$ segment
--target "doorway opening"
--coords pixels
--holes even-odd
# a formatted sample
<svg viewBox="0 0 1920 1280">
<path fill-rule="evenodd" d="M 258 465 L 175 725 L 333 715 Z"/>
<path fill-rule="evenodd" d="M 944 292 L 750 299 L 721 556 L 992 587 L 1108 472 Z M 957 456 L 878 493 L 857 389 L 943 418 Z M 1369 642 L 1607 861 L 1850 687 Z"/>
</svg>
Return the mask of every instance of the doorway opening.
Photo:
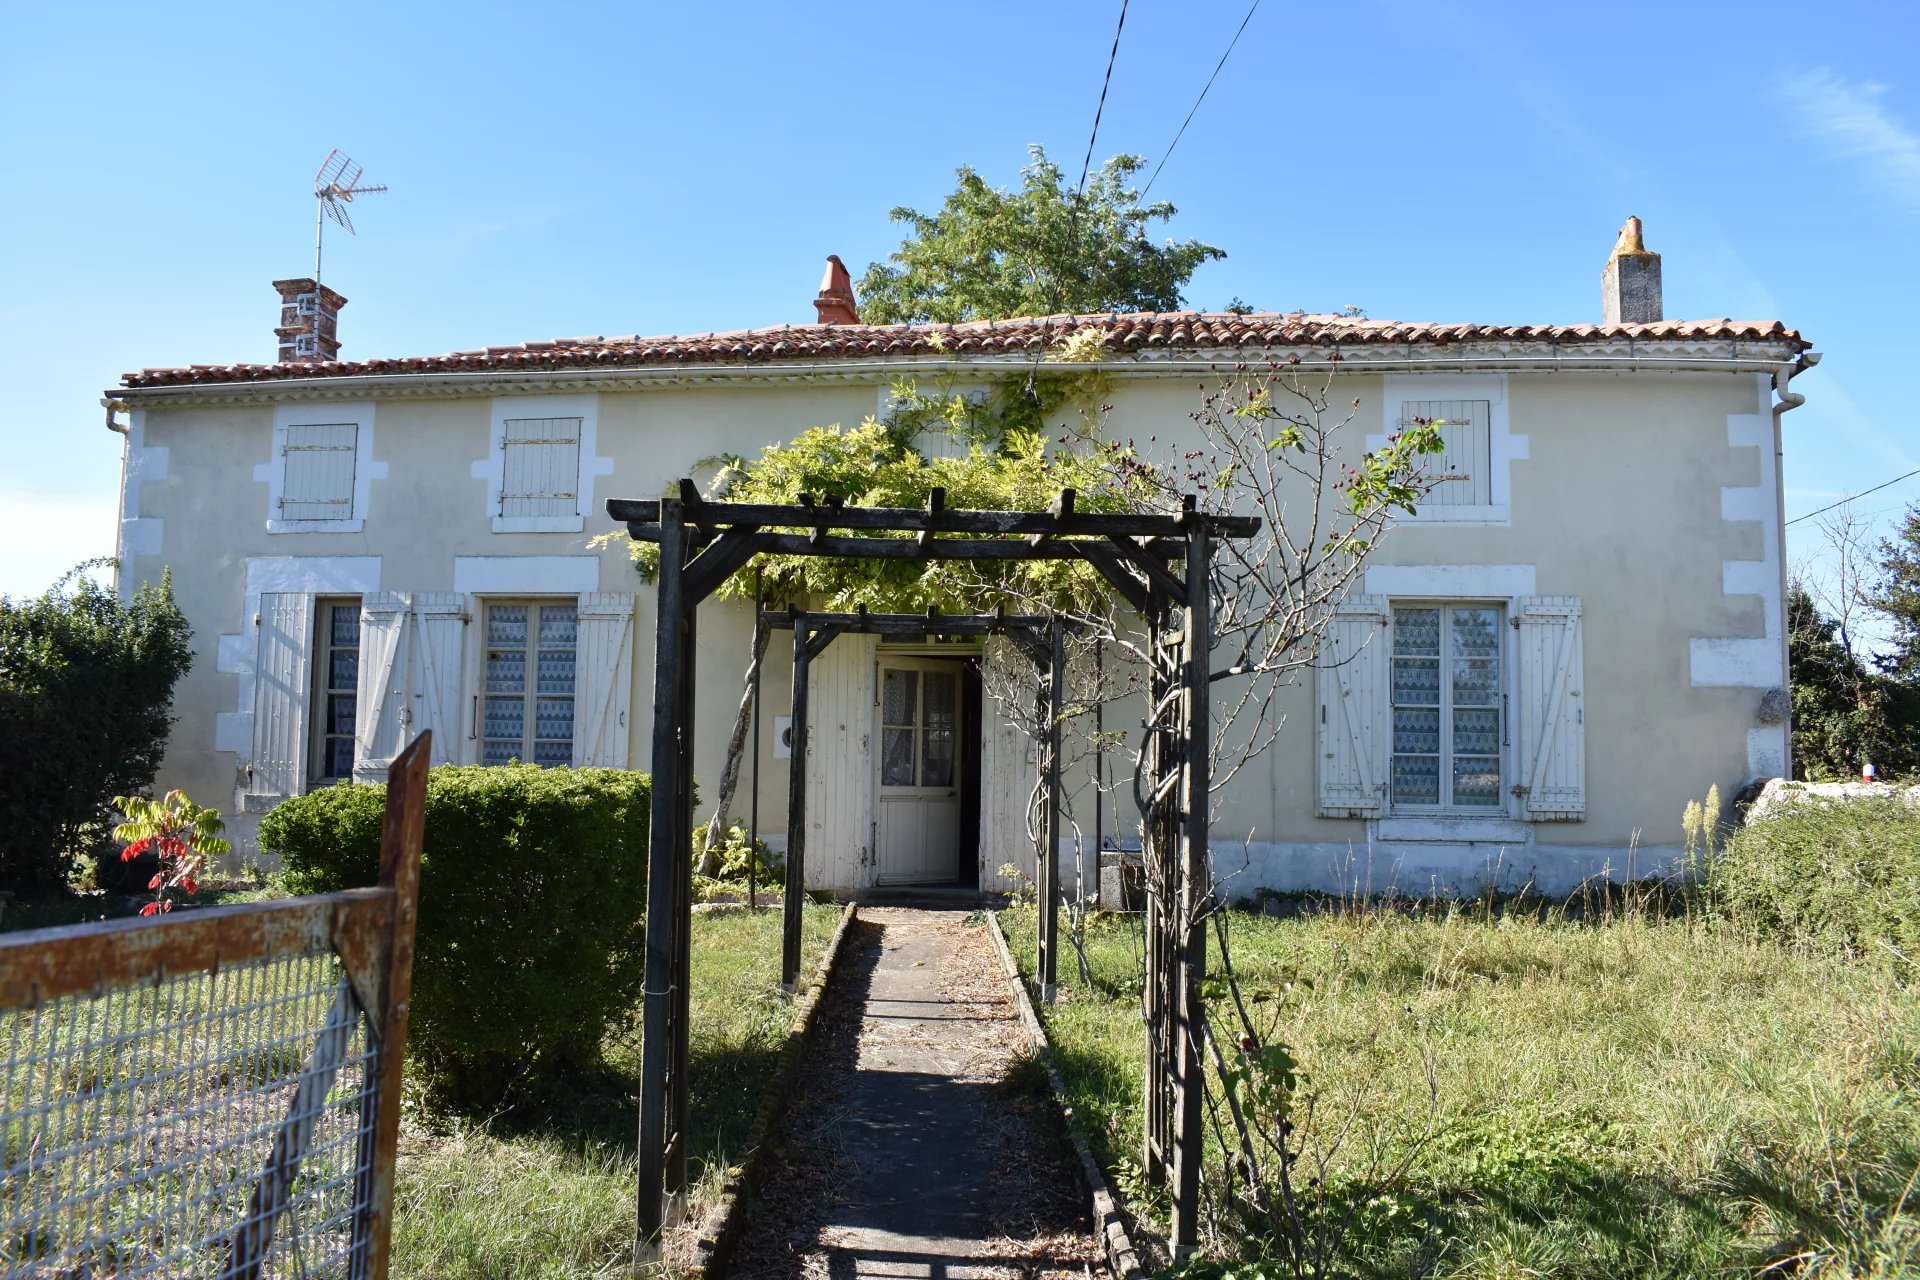
<svg viewBox="0 0 1920 1280">
<path fill-rule="evenodd" d="M 873 837 L 877 887 L 979 885 L 980 683 L 977 663 L 962 658 L 881 651 L 877 660 Z"/>
</svg>

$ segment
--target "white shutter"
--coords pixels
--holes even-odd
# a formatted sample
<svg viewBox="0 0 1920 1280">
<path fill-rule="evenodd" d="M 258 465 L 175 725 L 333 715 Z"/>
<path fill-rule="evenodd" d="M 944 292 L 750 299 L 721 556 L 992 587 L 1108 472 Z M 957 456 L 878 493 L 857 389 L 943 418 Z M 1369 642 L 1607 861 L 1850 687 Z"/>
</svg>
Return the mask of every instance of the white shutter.
<svg viewBox="0 0 1920 1280">
<path fill-rule="evenodd" d="M 1584 712 L 1580 599 L 1573 597 L 1531 597 L 1521 600 L 1515 617 L 1518 679 L 1518 783 L 1525 817 L 1530 820 L 1580 820 L 1585 814 L 1584 767 Z"/>
<path fill-rule="evenodd" d="M 574 766 L 627 769 L 633 666 L 634 595 L 619 593 L 584 593 L 578 599 Z"/>
<path fill-rule="evenodd" d="M 465 740 L 462 725 L 465 630 L 470 615 L 465 595 L 454 593 L 416 593 L 413 598 L 414 649 L 417 668 L 413 686 L 414 720 L 410 736 L 429 729 L 433 732 L 431 765 L 465 763 Z"/>
<path fill-rule="evenodd" d="M 253 748 L 242 806 L 246 812 L 263 812 L 305 788 L 307 751 L 307 709 L 310 693 L 310 665 L 314 612 L 313 596 L 302 593 L 271 593 L 260 596 L 254 680 Z"/>
<path fill-rule="evenodd" d="M 385 782 L 388 767 L 408 740 L 411 718 L 407 689 L 409 670 L 406 651 L 409 599 L 405 594 L 381 592 L 365 595 L 362 602 L 359 679 L 353 775 L 356 782 L 372 783 Z"/>
<path fill-rule="evenodd" d="M 347 520 L 353 517 L 358 428 L 354 423 L 294 424 L 286 428 L 284 451 L 285 472 L 279 517 L 288 520 Z"/>
<path fill-rule="evenodd" d="M 1422 506 L 1453 506 L 1486 505 L 1491 503 L 1490 402 L 1482 400 L 1404 401 L 1401 422 L 1403 429 L 1421 421 L 1440 423 L 1438 431 L 1443 451 L 1436 457 L 1430 456 L 1424 461 L 1429 475 L 1441 482 L 1422 501 Z"/>
<path fill-rule="evenodd" d="M 1334 612 L 1317 656 L 1316 748 L 1318 759 L 1317 813 L 1324 817 L 1375 817 L 1381 814 L 1386 783 L 1384 740 L 1387 700 L 1387 603 L 1382 597 L 1356 596 L 1344 601 Z"/>
<path fill-rule="evenodd" d="M 508 518 L 570 516 L 579 515 L 579 457 L 583 418 L 577 417 L 506 419 L 502 443 L 502 482 L 500 516 Z"/>
</svg>

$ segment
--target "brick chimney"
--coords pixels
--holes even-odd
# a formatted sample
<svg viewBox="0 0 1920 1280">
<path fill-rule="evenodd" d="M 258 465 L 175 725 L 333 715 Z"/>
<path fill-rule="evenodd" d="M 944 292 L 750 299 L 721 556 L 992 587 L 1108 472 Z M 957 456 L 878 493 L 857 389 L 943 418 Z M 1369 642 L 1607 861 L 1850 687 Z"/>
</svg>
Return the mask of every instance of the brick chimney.
<svg viewBox="0 0 1920 1280">
<path fill-rule="evenodd" d="M 816 298 L 817 322 L 824 325 L 849 325 L 861 323 L 849 273 L 837 255 L 829 255 L 819 294 Z"/>
<path fill-rule="evenodd" d="M 1641 220 L 1637 216 L 1627 218 L 1603 273 L 1603 323 L 1607 326 L 1658 322 L 1663 319 L 1661 255 L 1647 251 L 1643 244 Z"/>
<path fill-rule="evenodd" d="M 338 357 L 339 345 L 337 333 L 338 312 L 349 300 L 311 278 L 296 278 L 272 282 L 281 299 L 280 318 L 275 330 L 278 345 L 277 362 L 335 361 Z"/>
</svg>

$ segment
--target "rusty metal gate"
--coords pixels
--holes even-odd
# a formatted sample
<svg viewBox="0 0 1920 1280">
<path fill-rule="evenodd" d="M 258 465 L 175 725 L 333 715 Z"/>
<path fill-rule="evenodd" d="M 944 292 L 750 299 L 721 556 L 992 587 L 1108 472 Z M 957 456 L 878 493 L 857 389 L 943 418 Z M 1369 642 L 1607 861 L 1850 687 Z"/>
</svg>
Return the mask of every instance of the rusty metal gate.
<svg viewBox="0 0 1920 1280">
<path fill-rule="evenodd" d="M 272 902 L 193 910 L 160 917 L 24 932 L 0 941 L 0 1276 L 65 1280 L 137 1277 L 379 1280 L 386 1276 L 429 739 L 422 733 L 391 766 L 378 887 Z"/>
</svg>

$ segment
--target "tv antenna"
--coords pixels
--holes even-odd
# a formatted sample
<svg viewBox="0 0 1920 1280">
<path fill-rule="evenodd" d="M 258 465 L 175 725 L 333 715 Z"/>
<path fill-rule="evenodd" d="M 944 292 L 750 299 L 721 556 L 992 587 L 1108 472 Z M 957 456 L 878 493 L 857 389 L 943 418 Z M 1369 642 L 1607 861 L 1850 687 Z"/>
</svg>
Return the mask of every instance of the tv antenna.
<svg viewBox="0 0 1920 1280">
<path fill-rule="evenodd" d="M 325 218 L 330 217 L 352 234 L 357 234 L 346 207 L 358 195 L 385 193 L 388 187 L 382 185 L 360 185 L 364 169 L 335 147 L 315 174 L 316 218 L 316 261 L 314 278 L 317 286 L 320 282 Z"/>
</svg>

